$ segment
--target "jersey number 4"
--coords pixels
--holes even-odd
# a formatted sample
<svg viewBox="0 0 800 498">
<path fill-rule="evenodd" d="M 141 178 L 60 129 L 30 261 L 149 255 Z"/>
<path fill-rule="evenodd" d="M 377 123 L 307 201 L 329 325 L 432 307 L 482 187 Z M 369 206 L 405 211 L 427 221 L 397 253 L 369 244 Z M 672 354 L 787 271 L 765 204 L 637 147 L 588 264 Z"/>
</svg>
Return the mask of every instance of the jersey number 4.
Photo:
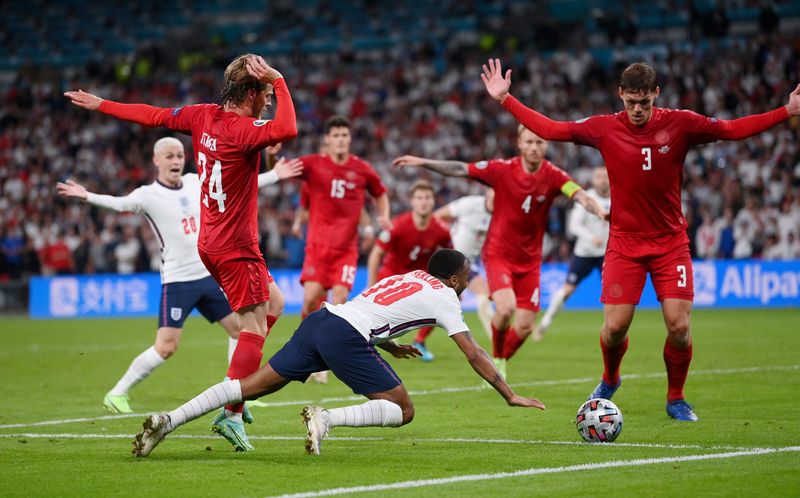
<svg viewBox="0 0 800 498">
<path fill-rule="evenodd" d="M 218 210 L 222 214 L 225 210 L 225 202 L 227 195 L 223 192 L 222 177 L 222 166 L 220 160 L 215 160 L 210 174 L 208 189 L 208 195 L 203 194 L 202 199 L 203 204 L 208 208 L 209 206 L 209 197 L 217 202 Z M 207 177 L 207 157 L 203 152 L 199 152 L 198 155 L 197 165 L 201 172 L 199 180 L 202 186 Z"/>
<path fill-rule="evenodd" d="M 391 279 L 382 284 L 373 286 L 361 294 L 363 298 L 375 294 L 373 300 L 377 305 L 387 306 L 418 292 L 423 288 L 422 284 L 415 282 L 406 282 L 396 285 L 399 279 Z"/>
</svg>

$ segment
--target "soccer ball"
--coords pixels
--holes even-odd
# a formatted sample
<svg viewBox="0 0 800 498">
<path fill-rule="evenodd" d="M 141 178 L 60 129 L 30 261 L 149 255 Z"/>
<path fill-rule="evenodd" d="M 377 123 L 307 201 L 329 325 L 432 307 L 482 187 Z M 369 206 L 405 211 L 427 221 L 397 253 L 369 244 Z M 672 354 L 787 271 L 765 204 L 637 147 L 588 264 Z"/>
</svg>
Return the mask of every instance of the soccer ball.
<svg viewBox="0 0 800 498">
<path fill-rule="evenodd" d="M 609 400 L 600 398 L 595 398 L 584 403 L 579 409 L 576 418 L 576 423 L 577 431 L 586 442 L 611 442 L 615 440 L 621 432 L 623 423 L 623 415 L 617 406 Z"/>
</svg>

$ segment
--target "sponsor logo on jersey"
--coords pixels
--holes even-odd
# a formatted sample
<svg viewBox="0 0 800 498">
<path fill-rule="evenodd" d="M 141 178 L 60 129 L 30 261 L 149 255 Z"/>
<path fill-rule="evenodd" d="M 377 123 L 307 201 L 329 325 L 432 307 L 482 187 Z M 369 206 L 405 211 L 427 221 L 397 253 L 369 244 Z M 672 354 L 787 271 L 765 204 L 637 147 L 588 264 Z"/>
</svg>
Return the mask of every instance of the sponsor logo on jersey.
<svg viewBox="0 0 800 498">
<path fill-rule="evenodd" d="M 664 145 L 658 149 L 658 152 L 662 154 L 666 154 L 669 152 L 670 148 L 668 145 Z"/>
<path fill-rule="evenodd" d="M 269 120 L 259 119 L 254 121 L 253 120 L 253 125 L 257 127 L 260 127 L 265 125 Z"/>
<path fill-rule="evenodd" d="M 201 145 L 202 145 L 209 150 L 216 151 L 217 139 L 211 136 L 204 132 L 201 138 Z"/>
<path fill-rule="evenodd" d="M 475 167 L 482 170 L 487 168 L 488 166 L 488 162 L 486 161 L 480 161 L 476 163 L 475 162 Z"/>
<path fill-rule="evenodd" d="M 540 203 L 541 203 L 545 202 L 546 198 L 546 196 L 544 195 L 540 195 L 536 197 L 536 200 Z"/>
<path fill-rule="evenodd" d="M 180 319 L 182 315 L 182 309 L 178 307 L 172 307 L 170 310 L 170 317 L 175 321 L 180 320 Z"/>
</svg>

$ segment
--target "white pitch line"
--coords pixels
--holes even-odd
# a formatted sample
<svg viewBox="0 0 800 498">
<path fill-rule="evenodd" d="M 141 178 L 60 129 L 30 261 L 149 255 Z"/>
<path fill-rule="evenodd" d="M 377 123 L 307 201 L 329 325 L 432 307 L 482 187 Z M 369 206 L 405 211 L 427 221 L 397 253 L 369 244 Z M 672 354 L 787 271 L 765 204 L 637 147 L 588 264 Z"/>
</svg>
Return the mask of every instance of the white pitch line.
<svg viewBox="0 0 800 498">
<path fill-rule="evenodd" d="M 763 448 L 748 450 L 674 457 L 624 460 L 557 467 L 533 468 L 510 472 L 464 475 L 433 479 L 416 480 L 391 483 L 334 488 L 325 490 L 281 495 L 273 498 L 309 498 L 378 491 L 417 488 L 467 482 L 505 479 L 538 475 L 582 471 L 589 471 L 612 468 L 645 466 L 658 464 L 723 459 L 770 454 L 782 452 L 800 452 L 800 446 L 781 448 Z"/>
<path fill-rule="evenodd" d="M 736 446 L 667 444 L 653 443 L 618 443 L 592 444 L 579 441 L 564 441 L 500 439 L 460 438 L 417 438 L 411 437 L 403 438 L 367 437 L 339 437 L 334 436 L 325 438 L 329 441 L 393 442 L 397 441 L 421 443 L 452 443 L 475 444 L 515 444 L 573 446 L 605 448 L 638 448 L 671 449 L 728 450 L 750 451 L 764 448 L 757 448 Z M 60 439 L 133 439 L 133 434 L 62 433 L 14 433 L 12 434 L 0 434 L 0 438 Z M 249 440 L 280 441 L 305 441 L 305 436 L 248 435 Z M 217 436 L 177 434 L 171 434 L 168 439 L 205 440 L 218 440 Z"/>
<path fill-rule="evenodd" d="M 25 423 L 7 424 L 0 425 L 0 429 L 4 429 L 43 426 L 94 421 L 142 417 L 150 414 L 121 414 L 97 417 L 88 417 Z M 690 372 L 692 376 L 713 375 L 727 375 L 745 373 L 754 373 L 770 371 L 795 371 L 800 370 L 800 365 L 786 365 L 784 366 L 771 366 L 700 370 Z M 275 402 L 263 402 L 263 407 L 274 407 L 301 406 L 318 403 L 322 404 L 363 400 L 363 396 L 342 396 L 325 398 L 318 400 L 295 400 Z M 520 383 L 511 383 L 512 387 L 552 386 L 584 383 L 597 381 L 597 377 L 584 377 L 569 379 L 535 381 Z M 427 390 L 412 390 L 408 393 L 413 396 L 419 396 L 481 391 L 486 390 L 481 384 L 471 386 L 455 387 Z M 623 376 L 625 380 L 660 378 L 666 376 L 662 371 L 643 374 L 627 374 Z"/>
</svg>

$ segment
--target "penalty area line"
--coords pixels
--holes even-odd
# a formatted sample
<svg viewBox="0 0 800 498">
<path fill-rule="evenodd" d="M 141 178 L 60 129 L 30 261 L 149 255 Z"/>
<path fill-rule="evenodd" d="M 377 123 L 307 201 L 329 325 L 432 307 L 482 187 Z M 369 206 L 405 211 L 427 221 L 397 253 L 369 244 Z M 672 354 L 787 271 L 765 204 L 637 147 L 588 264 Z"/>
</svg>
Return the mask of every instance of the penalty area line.
<svg viewBox="0 0 800 498">
<path fill-rule="evenodd" d="M 0 424 L 0 429 L 6 429 L 32 427 L 107 420 L 143 417 L 150 416 L 149 412 L 139 414 L 124 414 L 42 421 L 36 422 L 5 424 Z M 713 369 L 692 371 L 691 376 L 706 375 L 732 375 L 744 373 L 754 373 L 774 371 L 800 371 L 800 365 L 776 365 L 774 366 L 747 367 L 724 369 Z M 300 406 L 312 404 L 322 404 L 353 401 L 363 401 L 363 396 L 352 396 L 330 397 L 319 400 L 295 400 L 272 402 L 262 402 L 257 408 Z M 515 388 L 521 387 L 554 386 L 597 382 L 597 377 L 585 377 L 568 379 L 535 381 L 509 384 Z M 409 395 L 414 396 L 437 395 L 455 393 L 487 391 L 482 385 L 459 387 L 449 387 L 426 390 L 410 390 Z M 627 380 L 659 378 L 665 377 L 665 372 L 653 372 L 642 374 L 628 374 L 622 377 Z"/>
<path fill-rule="evenodd" d="M 332 436 L 325 439 L 329 441 L 343 441 L 423 443 L 485 444 L 547 445 L 592 447 L 608 449 L 619 448 L 643 448 L 683 450 L 687 449 L 706 450 L 730 450 L 751 451 L 765 448 L 734 446 L 674 444 L 650 443 L 618 443 L 594 444 L 577 441 L 507 439 L 457 438 L 420 438 L 408 437 L 404 438 L 368 437 L 342 437 Z M 103 434 L 93 433 L 11 433 L 0 434 L 0 438 L 63 439 L 132 439 L 134 434 L 107 433 Z M 277 441 L 304 441 L 306 437 L 300 436 L 260 435 L 247 435 L 252 440 Z M 171 434 L 168 439 L 201 440 L 219 440 L 217 436 L 189 434 Z"/>
<path fill-rule="evenodd" d="M 628 467 L 635 467 L 660 464 L 736 458 L 787 452 L 800 452 L 800 446 L 781 448 L 762 448 L 750 450 L 672 457 L 624 460 L 556 467 L 532 468 L 511 472 L 464 475 L 441 478 L 405 481 L 393 483 L 380 484 L 333 488 L 324 490 L 280 495 L 271 498 L 310 498 L 379 491 L 407 489 L 470 482 L 505 479 L 550 474 Z"/>
</svg>

